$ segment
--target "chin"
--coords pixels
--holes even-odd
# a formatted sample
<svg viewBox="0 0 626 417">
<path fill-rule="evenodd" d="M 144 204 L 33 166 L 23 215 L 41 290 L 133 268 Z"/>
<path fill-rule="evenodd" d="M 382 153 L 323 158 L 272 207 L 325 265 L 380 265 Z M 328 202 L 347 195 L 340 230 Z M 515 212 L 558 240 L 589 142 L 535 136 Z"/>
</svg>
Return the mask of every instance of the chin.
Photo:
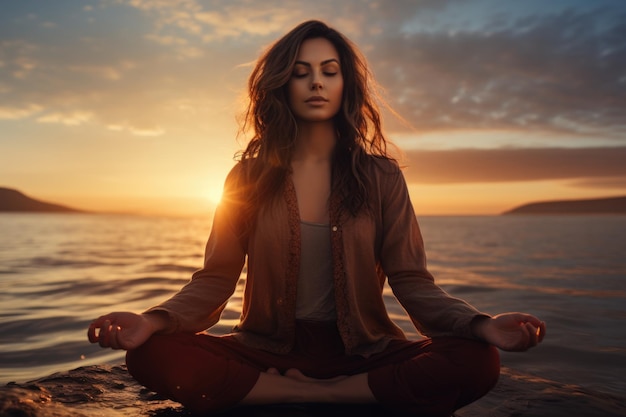
<svg viewBox="0 0 626 417">
<path fill-rule="evenodd" d="M 316 122 L 334 122 L 336 114 L 301 114 L 296 116 L 297 119 L 303 122 L 315 123 Z"/>
</svg>

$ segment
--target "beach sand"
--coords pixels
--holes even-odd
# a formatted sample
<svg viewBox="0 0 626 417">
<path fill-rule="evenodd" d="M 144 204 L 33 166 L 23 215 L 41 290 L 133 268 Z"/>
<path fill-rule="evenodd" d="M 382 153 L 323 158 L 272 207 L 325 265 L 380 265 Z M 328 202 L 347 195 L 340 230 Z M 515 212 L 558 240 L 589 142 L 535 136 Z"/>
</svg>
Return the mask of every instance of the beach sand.
<svg viewBox="0 0 626 417">
<path fill-rule="evenodd" d="M 192 416 L 177 403 L 160 398 L 139 385 L 129 376 L 124 365 L 98 365 L 78 368 L 25 383 L 10 383 L 0 388 L 0 417 L 109 417 L 126 416 L 175 417 Z M 511 417 L 515 416 L 534 417 L 597 417 L 622 417 L 626 415 L 626 398 L 590 391 L 577 386 L 565 385 L 544 379 L 528 376 L 503 368 L 499 382 L 487 396 L 455 413 L 456 417 Z M 305 417 L 357 415 L 361 417 L 376 416 L 392 417 L 394 414 L 380 408 L 369 406 L 309 405 L 277 405 L 264 407 L 240 408 L 219 415 L 223 417 Z"/>
</svg>

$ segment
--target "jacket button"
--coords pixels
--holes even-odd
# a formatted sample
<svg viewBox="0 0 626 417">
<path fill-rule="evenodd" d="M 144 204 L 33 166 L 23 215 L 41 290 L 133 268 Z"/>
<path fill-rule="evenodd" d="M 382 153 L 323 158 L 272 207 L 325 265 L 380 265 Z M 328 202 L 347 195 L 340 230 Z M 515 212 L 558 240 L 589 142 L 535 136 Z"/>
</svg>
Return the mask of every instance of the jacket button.
<svg viewBox="0 0 626 417">
<path fill-rule="evenodd" d="M 333 226 L 332 229 L 333 232 L 335 232 L 339 229 L 338 228 L 337 226 Z"/>
</svg>

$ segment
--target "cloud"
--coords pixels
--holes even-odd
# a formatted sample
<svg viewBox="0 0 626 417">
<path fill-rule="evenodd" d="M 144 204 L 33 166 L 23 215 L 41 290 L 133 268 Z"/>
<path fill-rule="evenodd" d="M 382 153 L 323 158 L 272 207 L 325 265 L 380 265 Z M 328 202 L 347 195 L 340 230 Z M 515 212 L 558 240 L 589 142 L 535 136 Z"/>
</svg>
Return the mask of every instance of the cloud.
<svg viewBox="0 0 626 417">
<path fill-rule="evenodd" d="M 101 0 L 97 6 L 75 11 L 42 8 L 35 14 L 22 2 L 11 3 L 0 25 L 0 117 L 8 120 L 38 116 L 52 121 L 54 115 L 92 114 L 91 121 L 107 126 L 151 126 L 145 131 L 156 132 L 167 129 L 176 103 L 184 102 L 193 108 L 210 108 L 214 102 L 233 102 L 245 84 L 248 68 L 237 67 L 256 58 L 260 49 L 304 19 L 323 18 L 360 44 L 391 103 L 419 132 L 458 129 L 554 132 L 623 141 L 626 136 L 626 76 L 622 65 L 626 52 L 626 17 L 600 10 L 529 15 L 515 19 L 513 14 L 490 15 L 485 3 L 477 0 L 482 19 L 450 20 L 450 16 L 465 10 L 469 2 L 454 0 L 398 0 L 393 2 L 352 0 L 307 2 L 288 0 L 210 2 L 191 0 Z M 407 128 L 388 116 L 386 125 L 391 132 L 407 132 Z M 56 27 L 43 29 L 39 26 L 42 21 L 54 21 Z"/>
<path fill-rule="evenodd" d="M 91 121 L 93 115 L 89 112 L 82 112 L 78 111 L 67 114 L 59 113 L 49 113 L 41 116 L 37 118 L 37 122 L 44 123 L 57 123 L 62 124 L 68 126 L 77 126 L 87 122 Z"/>
<path fill-rule="evenodd" d="M 578 188 L 599 189 L 619 189 L 626 192 L 626 176 L 621 176 L 623 177 L 592 178 L 577 180 L 571 182 L 571 186 Z"/>
<path fill-rule="evenodd" d="M 16 120 L 25 118 L 33 115 L 41 111 L 42 107 L 38 105 L 34 104 L 29 104 L 22 106 L 18 107 L 4 106 L 0 106 L 0 120 Z"/>
<path fill-rule="evenodd" d="M 8 39 L 6 40 L 0 40 L 0 67 L 1 73 L 8 73 L 12 78 L 22 79 L 26 77 L 37 67 L 38 63 L 34 55 L 38 49 L 36 45 L 31 42 L 19 39 Z"/>
<path fill-rule="evenodd" d="M 451 32 L 415 30 L 411 33 L 398 33 L 373 40 L 368 57 L 393 106 L 420 131 L 456 128 L 524 129 L 608 136 L 623 139 L 626 134 L 626 74 L 623 69 L 626 58 L 626 16 L 623 11 L 610 18 L 605 11 L 579 12 L 566 11 L 562 13 L 528 18 L 471 31 L 461 29 Z M 394 129 L 403 129 L 399 124 Z"/>
<path fill-rule="evenodd" d="M 160 136 L 164 134 L 165 130 L 159 126 L 147 127 L 139 127 L 127 125 L 114 125 L 112 124 L 107 126 L 108 129 L 112 131 L 126 131 L 136 136 L 144 136 L 148 137 L 153 136 Z"/>
<path fill-rule="evenodd" d="M 460 150 L 413 150 L 405 152 L 406 177 L 408 182 L 426 184 L 457 183 L 478 183 L 553 180 L 573 180 L 573 184 L 583 185 L 593 183 L 613 186 L 623 184 L 626 177 L 626 147 L 615 147 L 611 148 L 569 148 L 482 149 Z"/>
<path fill-rule="evenodd" d="M 116 81 L 121 79 L 126 71 L 133 68 L 134 64 L 130 62 L 123 62 L 117 65 L 74 65 L 66 66 L 67 70 L 78 74 L 82 74 L 92 78 Z"/>
<path fill-rule="evenodd" d="M 229 38 L 235 38 L 246 35 L 259 35 L 263 36 L 284 30 L 286 20 L 300 13 L 299 8 L 279 7 L 274 7 L 268 2 L 253 4 L 247 1 L 241 2 L 236 1 L 218 4 L 204 4 L 194 0 L 126 0 L 120 2 L 149 14 L 154 18 L 154 28 L 157 32 L 150 35 L 156 41 L 172 37 L 174 33 L 183 33 L 187 35 L 192 35 L 205 42 Z"/>
<path fill-rule="evenodd" d="M 396 29 L 419 12 L 429 9 L 442 10 L 449 4 L 456 3 L 460 0 L 394 0 L 391 8 L 389 1 L 380 1 L 345 0 L 340 2 L 326 1 L 313 2 L 297 0 L 269 0 L 262 2 L 257 2 L 246 0 L 223 2 L 202 2 L 194 0 L 116 0 L 115 4 L 121 3 L 149 14 L 155 19 L 154 28 L 160 32 L 174 31 L 178 30 L 198 37 L 205 41 L 212 41 L 253 36 L 257 38 L 268 39 L 281 35 L 296 24 L 309 19 L 320 19 L 325 20 L 353 35 L 370 34 L 381 34 L 386 29 Z"/>
</svg>

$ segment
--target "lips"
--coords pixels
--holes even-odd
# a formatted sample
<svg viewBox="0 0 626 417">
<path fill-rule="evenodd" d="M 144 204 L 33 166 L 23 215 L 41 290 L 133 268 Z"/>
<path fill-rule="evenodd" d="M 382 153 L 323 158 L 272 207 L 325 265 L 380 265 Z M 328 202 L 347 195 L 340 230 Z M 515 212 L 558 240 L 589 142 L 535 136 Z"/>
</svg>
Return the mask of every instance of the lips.
<svg viewBox="0 0 626 417">
<path fill-rule="evenodd" d="M 329 101 L 325 98 L 321 96 L 313 96 L 304 101 L 310 103 L 326 102 Z"/>
</svg>

